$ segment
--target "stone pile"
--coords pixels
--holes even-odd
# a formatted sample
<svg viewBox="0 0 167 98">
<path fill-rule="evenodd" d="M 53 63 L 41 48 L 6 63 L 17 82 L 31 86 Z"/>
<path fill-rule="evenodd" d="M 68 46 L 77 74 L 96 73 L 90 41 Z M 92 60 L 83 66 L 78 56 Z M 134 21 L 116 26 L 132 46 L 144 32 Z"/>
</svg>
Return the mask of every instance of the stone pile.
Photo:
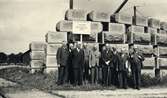
<svg viewBox="0 0 167 98">
<path fill-rule="evenodd" d="M 107 43 L 112 47 L 119 49 L 117 50 L 122 49 L 128 52 L 130 48 L 135 47 L 141 51 L 142 51 L 146 59 L 143 63 L 144 64 L 144 68 L 143 72 L 150 73 L 154 75 L 154 69 L 161 69 L 167 68 L 167 23 L 165 22 L 160 22 L 159 20 L 152 18 L 140 17 L 138 16 L 136 17 L 120 13 L 119 13 L 112 15 L 106 12 L 92 11 L 87 11 L 79 9 L 70 9 L 66 11 L 65 15 L 64 20 L 59 21 L 56 25 L 56 31 L 53 32 L 49 31 L 46 35 L 46 41 L 45 46 L 37 47 L 41 49 L 33 50 L 35 49 L 34 44 L 30 45 L 31 49 L 31 53 L 32 61 L 31 65 L 32 67 L 40 65 L 40 64 L 36 63 L 36 62 L 41 61 L 41 65 L 42 64 L 42 59 L 46 58 L 45 59 L 44 64 L 46 64 L 46 72 L 48 73 L 52 71 L 57 71 L 56 53 L 59 46 L 60 47 L 61 46 L 61 42 L 63 41 L 70 42 L 82 41 L 84 43 L 88 43 L 90 48 L 92 45 L 96 44 L 98 45 L 100 50 L 101 46 L 102 46 Z"/>
</svg>

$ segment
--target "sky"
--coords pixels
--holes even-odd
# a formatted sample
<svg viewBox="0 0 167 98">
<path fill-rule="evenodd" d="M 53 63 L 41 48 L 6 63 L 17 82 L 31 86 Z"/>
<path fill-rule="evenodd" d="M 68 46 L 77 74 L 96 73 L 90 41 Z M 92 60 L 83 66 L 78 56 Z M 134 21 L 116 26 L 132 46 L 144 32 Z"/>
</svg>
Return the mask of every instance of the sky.
<svg viewBox="0 0 167 98">
<path fill-rule="evenodd" d="M 29 43 L 33 41 L 41 41 L 45 42 L 45 36 L 48 31 L 56 31 L 55 28 L 57 22 L 64 19 L 64 16 L 67 9 L 69 9 L 69 0 L 0 0 L 0 52 L 4 52 L 8 54 L 13 53 L 26 52 L 29 48 Z M 133 7 L 134 5 L 138 6 L 137 8 L 141 13 L 137 15 L 141 15 L 147 17 L 153 17 L 161 20 L 162 21 L 167 21 L 167 0 L 129 0 L 125 7 L 121 10 L 121 14 L 122 13 L 133 15 Z M 90 11 L 94 10 L 107 12 L 112 14 L 123 0 L 74 0 L 74 8 L 77 9 L 82 9 Z"/>
</svg>

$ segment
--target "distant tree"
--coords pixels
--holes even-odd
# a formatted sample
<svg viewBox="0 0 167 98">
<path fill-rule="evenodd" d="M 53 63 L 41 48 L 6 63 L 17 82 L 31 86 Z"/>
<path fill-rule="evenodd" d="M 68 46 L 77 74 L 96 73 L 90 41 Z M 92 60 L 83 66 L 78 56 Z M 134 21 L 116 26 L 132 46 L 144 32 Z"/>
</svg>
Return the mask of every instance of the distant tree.
<svg viewBox="0 0 167 98">
<path fill-rule="evenodd" d="M 12 54 L 8 55 L 8 64 L 13 64 L 11 63 L 16 64 L 16 55 L 14 53 L 10 53 Z"/>
<path fill-rule="evenodd" d="M 4 53 L 2 52 L 0 52 L 0 63 L 6 63 L 7 61 L 8 56 Z"/>
<path fill-rule="evenodd" d="M 19 53 L 15 55 L 16 63 L 22 63 L 22 57 L 23 53 L 19 52 L 21 53 Z"/>
</svg>

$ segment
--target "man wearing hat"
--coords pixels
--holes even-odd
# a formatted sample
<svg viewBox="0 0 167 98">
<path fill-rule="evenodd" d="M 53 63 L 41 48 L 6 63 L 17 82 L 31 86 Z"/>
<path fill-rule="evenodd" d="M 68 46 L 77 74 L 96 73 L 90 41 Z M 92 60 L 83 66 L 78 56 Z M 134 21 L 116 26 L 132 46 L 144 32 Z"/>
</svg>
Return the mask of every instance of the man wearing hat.
<svg viewBox="0 0 167 98">
<path fill-rule="evenodd" d="M 101 55 L 102 70 L 102 84 L 108 86 L 106 85 L 110 85 L 108 84 L 109 76 L 109 67 L 111 63 L 112 57 L 112 52 L 110 48 L 109 44 L 106 44 L 104 49 L 102 50 Z"/>
<path fill-rule="evenodd" d="M 62 44 L 63 45 L 59 48 L 58 48 L 56 56 L 58 66 L 59 65 L 61 66 L 57 69 L 59 70 L 58 83 L 60 85 L 66 83 L 67 83 L 68 79 L 68 63 L 69 55 L 69 51 L 67 47 L 67 45 L 65 41 L 63 41 Z"/>
<path fill-rule="evenodd" d="M 128 54 L 125 50 L 124 48 L 122 49 L 120 49 L 119 53 L 118 51 L 119 55 L 119 60 L 118 71 L 117 75 L 118 79 L 118 87 L 121 88 L 125 88 L 126 89 L 127 88 L 127 84 L 128 72 L 129 65 L 128 64 Z"/>
<path fill-rule="evenodd" d="M 76 45 L 76 49 L 75 47 L 72 51 L 72 58 L 71 56 L 72 60 L 72 65 L 74 77 L 74 85 L 82 85 L 83 79 L 83 71 L 84 57 L 84 52 L 82 48 L 81 50 L 82 45 L 81 47 L 82 43 L 81 42 L 77 42 Z"/>
<path fill-rule="evenodd" d="M 130 52 L 129 55 L 129 59 L 131 66 L 132 76 L 134 88 L 140 90 L 141 78 L 141 74 L 142 62 L 144 61 L 144 57 L 138 54 L 137 50 L 136 52 L 137 48 L 138 47 L 133 47 L 135 48 L 131 48 L 129 52 Z"/>
</svg>

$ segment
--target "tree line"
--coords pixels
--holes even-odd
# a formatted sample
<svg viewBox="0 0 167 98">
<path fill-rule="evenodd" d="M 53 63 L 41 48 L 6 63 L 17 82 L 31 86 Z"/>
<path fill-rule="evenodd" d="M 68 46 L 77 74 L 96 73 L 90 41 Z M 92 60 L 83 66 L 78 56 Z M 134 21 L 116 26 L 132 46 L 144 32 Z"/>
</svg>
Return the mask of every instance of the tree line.
<svg viewBox="0 0 167 98">
<path fill-rule="evenodd" d="M 0 52 L 0 65 L 4 65 L 15 64 L 22 64 L 23 62 L 23 58 L 22 60 L 23 53 L 21 53 L 21 52 L 17 54 L 11 53 L 12 54 L 7 54 L 3 52 Z"/>
</svg>

